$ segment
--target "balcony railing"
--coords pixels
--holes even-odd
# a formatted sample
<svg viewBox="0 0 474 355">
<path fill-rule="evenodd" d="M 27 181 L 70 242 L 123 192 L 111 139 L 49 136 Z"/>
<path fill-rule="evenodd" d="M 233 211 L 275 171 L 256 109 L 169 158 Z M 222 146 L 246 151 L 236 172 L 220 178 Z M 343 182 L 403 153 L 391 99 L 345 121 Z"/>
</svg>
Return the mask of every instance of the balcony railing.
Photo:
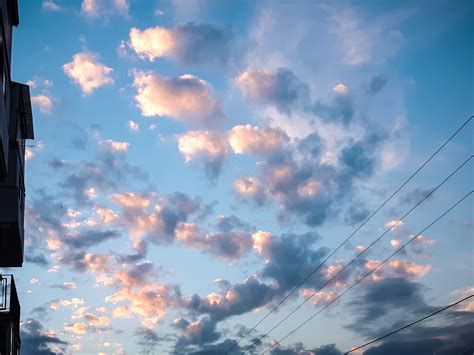
<svg viewBox="0 0 474 355">
<path fill-rule="evenodd" d="M 20 305 L 16 288 L 14 280 L 13 275 L 6 275 L 4 274 L 0 276 L 1 291 L 0 312 L 0 318 L 10 318 L 15 324 L 19 334 L 20 312 Z"/>
</svg>

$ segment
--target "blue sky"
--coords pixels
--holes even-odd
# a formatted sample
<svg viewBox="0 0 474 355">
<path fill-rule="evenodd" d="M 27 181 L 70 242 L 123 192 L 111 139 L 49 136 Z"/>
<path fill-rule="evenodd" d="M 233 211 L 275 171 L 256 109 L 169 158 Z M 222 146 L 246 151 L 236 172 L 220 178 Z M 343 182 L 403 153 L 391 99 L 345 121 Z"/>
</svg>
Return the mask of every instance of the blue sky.
<svg viewBox="0 0 474 355">
<path fill-rule="evenodd" d="M 24 348 L 29 354 L 222 353 L 271 309 L 279 300 L 343 240 L 473 113 L 473 7 L 469 1 L 367 2 L 206 1 L 49 0 L 20 2 L 20 26 L 14 31 L 12 80 L 29 83 L 33 102 L 36 139 L 28 150 L 25 266 L 14 270 L 21 298 Z M 272 349 L 273 354 L 337 354 L 474 291 L 472 195 L 413 244 L 280 345 Z M 261 335 L 361 251 L 472 154 L 472 121 L 444 150 L 311 278 L 307 284 L 239 344 L 242 348 Z M 345 273 L 249 352 L 260 353 L 333 298 L 473 188 L 473 160 L 365 254 Z M 462 331 L 472 324 L 472 302 L 399 336 L 395 345 L 388 340 L 367 350 L 366 354 L 386 354 L 410 344 L 430 353 L 448 353 L 472 345 Z"/>
</svg>

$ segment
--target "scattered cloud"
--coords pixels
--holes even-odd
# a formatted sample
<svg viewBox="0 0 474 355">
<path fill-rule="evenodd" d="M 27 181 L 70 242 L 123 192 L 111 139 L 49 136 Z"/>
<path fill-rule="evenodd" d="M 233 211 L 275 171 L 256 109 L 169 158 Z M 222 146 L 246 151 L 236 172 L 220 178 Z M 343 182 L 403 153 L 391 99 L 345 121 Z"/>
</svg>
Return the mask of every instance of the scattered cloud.
<svg viewBox="0 0 474 355">
<path fill-rule="evenodd" d="M 124 17 L 128 17 L 130 5 L 130 0 L 83 0 L 81 4 L 81 13 L 87 17 L 92 19 L 103 18 L 107 19 L 112 16 L 116 15 Z"/>
<path fill-rule="evenodd" d="M 52 0 L 43 0 L 42 5 L 42 9 L 44 10 L 56 12 L 64 10 L 63 9 L 63 8 Z"/>
<path fill-rule="evenodd" d="M 300 79 L 288 68 L 280 68 L 276 71 L 267 71 L 263 69 L 248 69 L 235 78 L 235 83 L 241 90 L 248 101 L 268 105 L 273 105 L 283 112 L 290 112 L 291 108 L 298 104 L 304 104 L 309 98 L 309 90 L 307 85 Z"/>
<path fill-rule="evenodd" d="M 229 30 L 208 24 L 199 24 L 191 22 L 183 25 L 179 25 L 174 28 L 169 28 L 157 26 L 141 30 L 133 27 L 130 31 L 130 38 L 129 47 L 142 59 L 146 59 L 152 61 L 162 57 L 170 58 L 184 64 L 226 64 L 229 58 L 230 47 L 233 36 Z"/>
<path fill-rule="evenodd" d="M 180 121 L 206 125 L 214 123 L 224 117 L 220 103 L 214 98 L 212 86 L 207 82 L 192 75 L 187 74 L 171 78 L 152 73 L 135 70 L 133 73 L 134 80 L 133 84 L 137 91 L 135 98 L 143 116 L 156 116 L 161 117 L 165 116 Z"/>
<path fill-rule="evenodd" d="M 42 113 L 49 114 L 51 113 L 53 105 L 53 102 L 51 97 L 47 95 L 41 94 L 43 95 L 37 95 L 31 96 L 31 101 L 33 105 L 37 105 Z"/>
<path fill-rule="evenodd" d="M 105 85 L 109 85 L 114 83 L 114 79 L 109 76 L 112 73 L 113 69 L 101 63 L 99 54 L 85 51 L 74 54 L 72 61 L 63 65 L 63 69 L 65 73 L 74 83 L 80 87 L 84 95 L 88 95 L 97 89 Z"/>
</svg>

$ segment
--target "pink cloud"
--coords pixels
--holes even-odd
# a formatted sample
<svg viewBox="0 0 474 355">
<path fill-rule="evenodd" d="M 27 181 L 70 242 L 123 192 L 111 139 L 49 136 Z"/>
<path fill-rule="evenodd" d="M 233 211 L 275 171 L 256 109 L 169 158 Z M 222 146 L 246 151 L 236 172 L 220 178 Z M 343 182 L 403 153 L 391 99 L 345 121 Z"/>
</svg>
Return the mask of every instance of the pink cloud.
<svg viewBox="0 0 474 355">
<path fill-rule="evenodd" d="M 114 80 L 110 76 L 113 70 L 113 69 L 99 62 L 100 58 L 97 53 L 89 52 L 84 51 L 74 54 L 72 61 L 63 65 L 63 69 L 66 75 L 71 78 L 73 82 L 79 86 L 85 95 L 89 95 L 95 90 L 105 85 L 113 84 Z"/>
<path fill-rule="evenodd" d="M 192 75 L 187 74 L 172 78 L 136 70 L 132 72 L 134 79 L 133 84 L 137 91 L 135 98 L 138 106 L 143 116 L 156 116 L 161 117 L 166 116 L 184 122 L 191 122 L 203 124 L 207 124 L 215 122 L 223 117 L 221 106 L 213 96 L 213 90 L 211 85 L 207 82 Z"/>
</svg>

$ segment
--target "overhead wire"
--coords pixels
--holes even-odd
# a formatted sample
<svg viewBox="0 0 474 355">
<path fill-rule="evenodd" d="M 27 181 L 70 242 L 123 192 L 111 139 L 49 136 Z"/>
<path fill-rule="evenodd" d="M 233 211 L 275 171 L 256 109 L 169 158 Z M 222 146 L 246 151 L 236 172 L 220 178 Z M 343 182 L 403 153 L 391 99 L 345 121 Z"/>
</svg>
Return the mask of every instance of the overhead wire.
<svg viewBox="0 0 474 355">
<path fill-rule="evenodd" d="M 474 297 L 474 295 L 470 295 L 466 297 L 436 311 L 417 320 L 410 323 L 391 332 L 377 338 L 361 345 L 356 347 L 351 348 L 350 350 L 344 353 L 346 355 L 361 349 L 365 347 L 395 334 L 410 327 L 419 323 L 440 313 L 457 305 L 469 299 L 470 298 Z"/>
<path fill-rule="evenodd" d="M 235 341 L 227 350 L 224 354 L 228 354 L 232 350 L 253 331 L 275 311 L 311 277 L 338 251 L 363 227 L 401 190 L 432 160 L 438 153 L 470 123 L 474 117 L 474 115 L 468 118 L 436 151 L 404 181 L 380 206 L 375 210 L 342 242 L 320 263 L 307 275 L 298 283 L 269 311 L 251 328 L 239 339 Z"/>
<path fill-rule="evenodd" d="M 395 223 L 391 224 L 387 229 L 358 254 L 336 273 L 332 276 L 321 286 L 296 307 L 291 311 L 271 328 L 260 336 L 254 339 L 250 345 L 245 349 L 248 350 L 279 326 L 323 289 L 341 274 L 372 247 L 389 232 L 396 227 L 409 215 L 435 192 L 449 180 L 472 159 L 474 155 L 471 155 L 434 188 L 427 194 L 401 217 L 397 219 Z"/>
<path fill-rule="evenodd" d="M 331 305 L 342 297 L 353 288 L 369 276 L 387 262 L 391 258 L 399 252 L 416 239 L 432 226 L 440 220 L 452 210 L 471 195 L 474 193 L 474 190 L 472 190 L 466 194 L 434 220 L 414 236 L 410 238 L 407 242 L 397 249 L 391 254 L 381 262 L 380 262 L 373 268 L 365 274 L 344 291 L 319 310 L 312 315 L 303 322 L 301 323 L 291 331 L 281 338 L 270 347 L 265 350 L 262 354 L 264 354 L 272 349 L 309 322 Z"/>
</svg>

